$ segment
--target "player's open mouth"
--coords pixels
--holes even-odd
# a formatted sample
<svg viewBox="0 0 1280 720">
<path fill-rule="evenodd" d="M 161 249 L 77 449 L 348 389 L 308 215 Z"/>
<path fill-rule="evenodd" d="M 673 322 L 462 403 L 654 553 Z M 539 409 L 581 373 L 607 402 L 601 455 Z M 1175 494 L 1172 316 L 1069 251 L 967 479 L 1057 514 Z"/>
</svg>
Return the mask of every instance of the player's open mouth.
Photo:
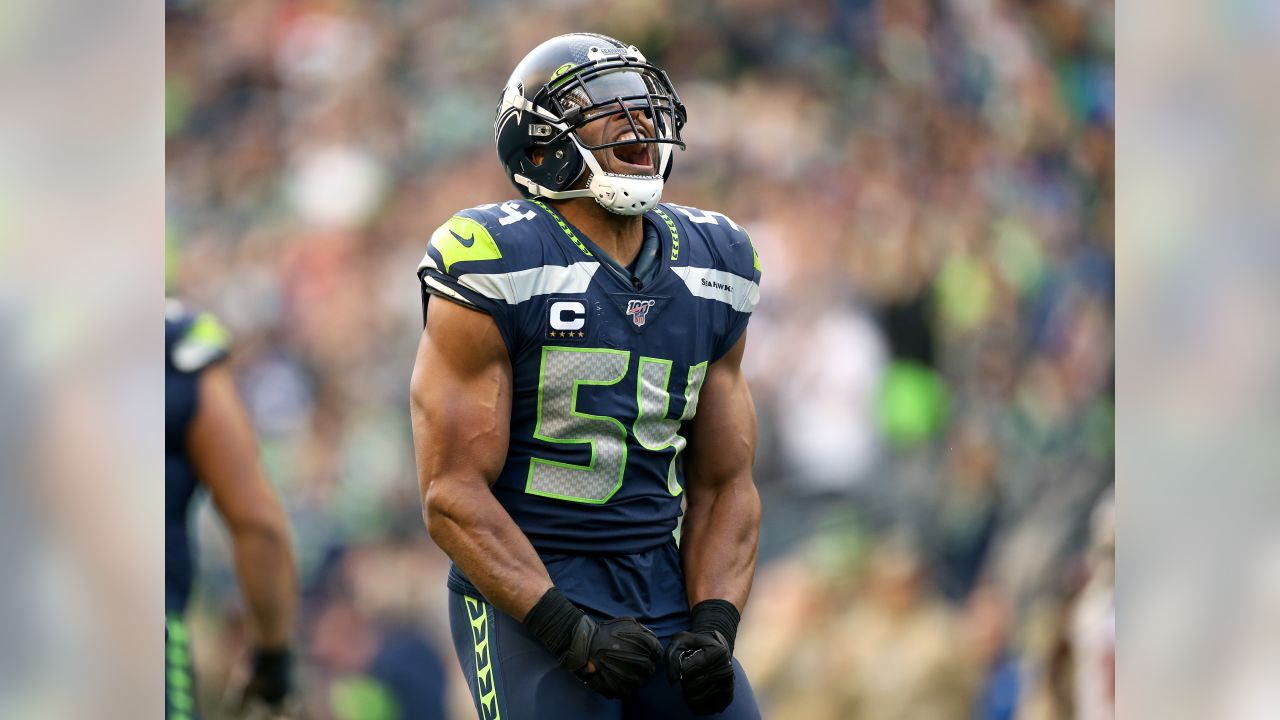
<svg viewBox="0 0 1280 720">
<path fill-rule="evenodd" d="M 610 148 L 614 159 L 620 170 L 634 174 L 643 174 L 650 175 L 655 173 L 652 150 L 653 145 L 649 143 L 636 143 L 632 144 L 621 145 Z M 635 134 L 628 131 L 614 141 L 623 141 L 637 138 Z"/>
</svg>

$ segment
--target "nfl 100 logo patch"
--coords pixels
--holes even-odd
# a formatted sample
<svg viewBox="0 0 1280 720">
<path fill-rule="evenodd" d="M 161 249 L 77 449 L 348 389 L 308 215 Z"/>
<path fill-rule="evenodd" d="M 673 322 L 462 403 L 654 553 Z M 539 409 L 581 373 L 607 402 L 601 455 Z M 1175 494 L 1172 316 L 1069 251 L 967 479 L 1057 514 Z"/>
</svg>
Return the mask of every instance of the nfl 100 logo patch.
<svg viewBox="0 0 1280 720">
<path fill-rule="evenodd" d="M 634 333 L 641 333 L 648 332 L 650 328 L 660 324 L 659 318 L 669 304 L 670 297 L 658 296 L 638 297 L 634 294 L 628 293 L 611 293 L 610 295 L 617 310 L 628 322 L 623 321 L 622 326 L 627 327 Z"/>
<path fill-rule="evenodd" d="M 637 327 L 643 327 L 646 323 L 649 311 L 655 306 L 657 300 L 649 299 L 631 299 L 627 301 L 626 313 Z"/>
</svg>

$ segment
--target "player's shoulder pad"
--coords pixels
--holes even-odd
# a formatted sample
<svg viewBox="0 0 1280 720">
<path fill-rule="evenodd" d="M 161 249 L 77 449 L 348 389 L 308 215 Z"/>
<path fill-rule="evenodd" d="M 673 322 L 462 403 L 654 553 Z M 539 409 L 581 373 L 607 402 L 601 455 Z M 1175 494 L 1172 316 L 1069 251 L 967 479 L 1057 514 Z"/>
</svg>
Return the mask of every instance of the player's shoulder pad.
<svg viewBox="0 0 1280 720">
<path fill-rule="evenodd" d="M 456 212 L 433 232 L 426 252 L 419 266 L 419 273 L 427 269 L 453 277 L 469 273 L 506 273 L 535 267 L 541 263 L 542 249 L 536 223 L 532 222 L 537 216 L 538 208 L 525 200 L 514 200 L 498 204 L 487 204 Z"/>
<path fill-rule="evenodd" d="M 198 372 L 226 357 L 230 347 L 229 334 L 212 313 L 193 313 L 174 303 L 168 303 L 166 307 L 166 348 L 167 360 L 176 370 L 186 373 Z"/>
<path fill-rule="evenodd" d="M 715 298 L 731 303 L 735 310 L 751 312 L 758 300 L 761 265 L 748 231 L 724 214 L 676 204 L 664 203 L 658 207 L 659 214 L 679 236 L 672 241 L 679 244 L 672 261 L 673 270 L 683 277 L 695 295 L 718 294 Z"/>
<path fill-rule="evenodd" d="M 761 270 L 759 259 L 748 231 L 723 213 L 670 203 L 659 205 L 660 214 L 674 221 L 678 228 L 683 229 L 690 254 L 689 261 L 695 265 L 710 260 L 715 268 L 732 272 L 741 276 L 757 280 Z"/>
</svg>

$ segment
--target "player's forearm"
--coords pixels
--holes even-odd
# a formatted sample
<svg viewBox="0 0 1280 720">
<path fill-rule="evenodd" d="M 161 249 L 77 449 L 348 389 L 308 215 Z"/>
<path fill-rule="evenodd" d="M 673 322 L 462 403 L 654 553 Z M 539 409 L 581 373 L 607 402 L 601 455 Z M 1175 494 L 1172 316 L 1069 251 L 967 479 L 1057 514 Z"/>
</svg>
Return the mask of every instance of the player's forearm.
<svg viewBox="0 0 1280 720">
<path fill-rule="evenodd" d="M 436 478 L 424 499 L 424 516 L 428 531 L 432 538 L 485 597 L 499 609 L 522 621 L 531 609 L 553 584 L 539 556 L 527 538 L 488 489 L 471 483 L 453 483 Z"/>
<path fill-rule="evenodd" d="M 232 528 L 235 562 L 243 593 L 253 621 L 255 646 L 262 649 L 283 649 L 290 644 L 296 609 L 297 587 L 296 572 L 287 531 L 281 523 L 254 523 Z"/>
<path fill-rule="evenodd" d="M 753 580 L 756 563 L 761 509 L 758 495 L 749 472 L 712 490 L 699 493 L 690 493 L 681 536 L 681 550 L 685 567 L 688 598 L 691 606 L 708 599 L 722 599 L 731 602 L 741 611 L 745 606 Z"/>
</svg>

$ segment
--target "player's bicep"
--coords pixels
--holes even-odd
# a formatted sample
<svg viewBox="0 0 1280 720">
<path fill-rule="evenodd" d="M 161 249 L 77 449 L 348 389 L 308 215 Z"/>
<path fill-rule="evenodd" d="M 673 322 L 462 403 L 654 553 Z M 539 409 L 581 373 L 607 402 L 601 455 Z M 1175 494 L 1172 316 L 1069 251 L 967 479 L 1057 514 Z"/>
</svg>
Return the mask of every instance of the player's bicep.
<svg viewBox="0 0 1280 720">
<path fill-rule="evenodd" d="M 232 528 L 251 526 L 274 525 L 282 521 L 282 512 L 275 494 L 266 478 L 259 461 L 258 450 L 251 424 L 229 371 L 222 367 L 213 367 L 202 372 L 198 387 L 198 406 L 186 439 L 188 451 L 200 481 L 209 491 L 218 511 Z"/>
<path fill-rule="evenodd" d="M 689 442 L 685 457 L 685 470 L 691 499 L 702 492 L 717 490 L 726 483 L 743 479 L 749 483 L 751 467 L 754 461 L 757 437 L 756 412 L 741 365 L 746 339 L 745 332 L 726 355 L 710 366 L 700 394 L 697 411 L 689 429 Z"/>
<path fill-rule="evenodd" d="M 510 360 L 503 340 L 493 319 L 484 313 L 438 299 L 430 304 L 426 328 L 421 337 L 411 383 L 412 417 L 421 489 L 424 495 L 433 481 L 443 478 L 462 481 L 481 479 L 490 484 L 495 481 L 505 460 L 509 431 L 512 384 Z"/>
</svg>

